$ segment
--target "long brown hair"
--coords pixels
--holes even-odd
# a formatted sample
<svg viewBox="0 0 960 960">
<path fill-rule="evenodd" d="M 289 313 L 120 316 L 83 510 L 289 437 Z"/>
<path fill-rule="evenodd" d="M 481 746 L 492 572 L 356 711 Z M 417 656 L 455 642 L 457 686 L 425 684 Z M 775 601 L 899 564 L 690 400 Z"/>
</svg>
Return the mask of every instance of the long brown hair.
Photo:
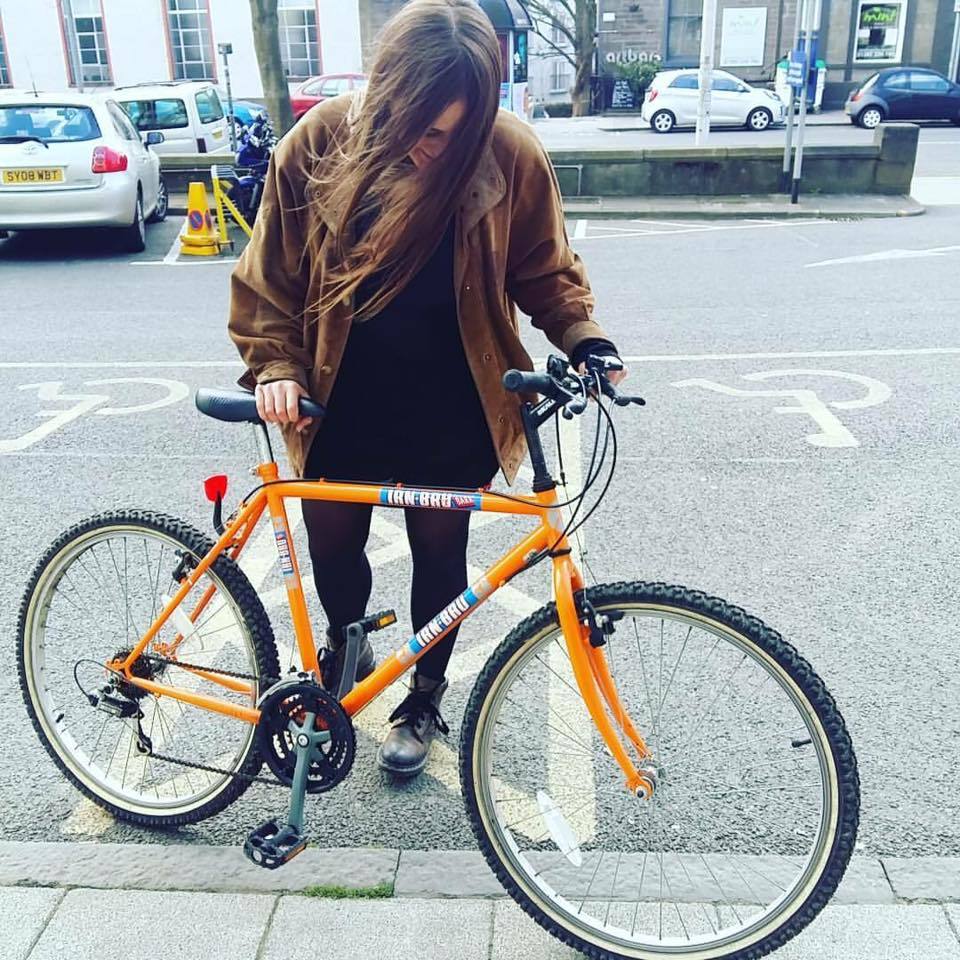
<svg viewBox="0 0 960 960">
<path fill-rule="evenodd" d="M 312 182 L 324 193 L 331 208 L 342 210 L 334 235 L 337 264 L 329 271 L 330 285 L 314 308 L 320 316 L 339 300 L 353 293 L 364 279 L 377 272 L 379 288 L 354 316 L 360 321 L 376 314 L 407 284 L 435 250 L 488 141 L 497 112 L 501 71 L 500 47 L 490 21 L 474 0 L 411 0 L 383 28 L 367 87 L 348 114 L 346 138 L 337 138 L 315 169 Z M 465 101 L 465 115 L 441 156 L 419 171 L 407 156 L 443 110 L 458 100 Z M 356 236 L 357 218 L 376 212 L 372 226 L 361 238 Z"/>
</svg>

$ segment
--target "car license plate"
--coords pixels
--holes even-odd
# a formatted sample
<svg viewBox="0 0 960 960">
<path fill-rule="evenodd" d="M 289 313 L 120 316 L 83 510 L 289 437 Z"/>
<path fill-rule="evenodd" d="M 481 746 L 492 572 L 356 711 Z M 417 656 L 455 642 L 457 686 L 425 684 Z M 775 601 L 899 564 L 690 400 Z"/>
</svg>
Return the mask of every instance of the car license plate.
<svg viewBox="0 0 960 960">
<path fill-rule="evenodd" d="M 33 184 L 63 182 L 63 170 L 58 168 L 33 168 L 31 169 L 9 169 L 3 170 L 3 184 Z"/>
</svg>

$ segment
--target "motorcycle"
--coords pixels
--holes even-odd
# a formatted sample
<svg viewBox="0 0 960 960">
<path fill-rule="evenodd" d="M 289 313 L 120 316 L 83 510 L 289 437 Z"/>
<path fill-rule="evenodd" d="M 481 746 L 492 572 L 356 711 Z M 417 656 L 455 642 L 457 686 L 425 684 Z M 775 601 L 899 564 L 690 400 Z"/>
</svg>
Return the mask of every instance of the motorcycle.
<svg viewBox="0 0 960 960">
<path fill-rule="evenodd" d="M 276 145 L 277 140 L 269 120 L 264 114 L 259 113 L 249 126 L 241 125 L 238 137 L 238 150 L 236 156 L 236 167 L 249 170 L 247 174 L 240 177 L 230 188 L 227 195 L 236 206 L 248 224 L 252 226 L 256 217 L 262 195 L 265 177 L 271 155 Z"/>
</svg>

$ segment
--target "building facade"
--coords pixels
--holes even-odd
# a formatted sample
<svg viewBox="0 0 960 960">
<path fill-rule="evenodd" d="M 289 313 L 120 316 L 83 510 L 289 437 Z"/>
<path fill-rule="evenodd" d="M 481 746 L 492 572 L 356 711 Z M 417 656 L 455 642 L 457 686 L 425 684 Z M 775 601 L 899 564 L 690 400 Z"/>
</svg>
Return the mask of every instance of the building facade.
<svg viewBox="0 0 960 960">
<path fill-rule="evenodd" d="M 817 55 L 826 62 L 827 72 L 824 107 L 836 107 L 844 102 L 847 92 L 880 68 L 902 64 L 934 68 L 960 82 L 955 64 L 950 64 L 951 44 L 957 18 L 953 0 L 823 0 Z M 599 60 L 604 73 L 616 73 L 616 64 L 650 59 L 669 68 L 697 66 L 699 59 L 702 0 L 597 0 Z M 772 81 L 777 63 L 791 48 L 798 0 L 718 0 L 716 31 L 715 65 L 733 72 L 751 83 Z"/>
<path fill-rule="evenodd" d="M 254 49 L 249 0 L 0 0 L 0 86 L 53 91 L 79 87 L 89 89 L 177 79 L 206 79 L 223 84 L 223 59 L 218 53 L 218 44 L 230 43 L 233 49 L 229 62 L 232 92 L 236 98 L 262 98 L 262 88 Z M 291 87 L 315 74 L 359 71 L 361 63 L 358 0 L 279 0 L 281 54 Z"/>
<path fill-rule="evenodd" d="M 537 29 L 530 33 L 529 48 L 529 87 L 532 104 L 570 104 L 572 99 L 571 90 L 574 80 L 574 68 L 570 59 L 573 55 L 573 48 L 566 34 L 558 27 L 558 23 L 565 23 L 572 32 L 572 24 L 562 4 L 554 0 L 548 4 L 553 13 L 553 18 L 546 22 L 530 12 Z"/>
</svg>

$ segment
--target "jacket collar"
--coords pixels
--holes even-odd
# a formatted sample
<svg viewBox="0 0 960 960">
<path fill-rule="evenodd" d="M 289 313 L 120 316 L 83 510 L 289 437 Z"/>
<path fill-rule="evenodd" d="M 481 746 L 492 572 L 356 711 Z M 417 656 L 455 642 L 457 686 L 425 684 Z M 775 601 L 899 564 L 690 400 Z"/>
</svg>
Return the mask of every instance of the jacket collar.
<svg viewBox="0 0 960 960">
<path fill-rule="evenodd" d="M 484 148 L 478 165 L 472 177 L 466 186 L 460 208 L 464 233 L 468 233 L 482 218 L 502 200 L 506 193 L 506 180 L 504 174 L 497 161 L 492 145 L 489 141 Z M 307 190 L 307 198 L 313 202 L 323 221 L 330 230 L 334 231 L 340 219 L 342 204 L 334 204 L 333 199 L 313 186 Z"/>
</svg>

